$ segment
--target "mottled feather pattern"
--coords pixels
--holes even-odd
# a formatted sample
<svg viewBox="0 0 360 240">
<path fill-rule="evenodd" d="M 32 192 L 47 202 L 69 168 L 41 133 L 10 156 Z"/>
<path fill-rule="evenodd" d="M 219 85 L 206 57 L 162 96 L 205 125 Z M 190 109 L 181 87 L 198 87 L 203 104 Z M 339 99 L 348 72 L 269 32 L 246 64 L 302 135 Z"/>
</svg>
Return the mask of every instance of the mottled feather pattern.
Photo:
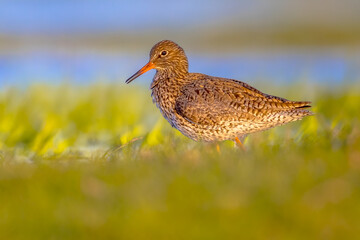
<svg viewBox="0 0 360 240">
<path fill-rule="evenodd" d="M 231 139 L 248 133 L 260 131 L 290 122 L 298 120 L 305 116 L 310 115 L 310 111 L 296 108 L 308 105 L 310 102 L 295 102 L 265 94 L 240 81 L 212 77 L 206 75 L 189 73 L 188 78 L 192 81 L 185 81 L 180 85 L 174 83 L 168 78 L 164 86 L 153 89 L 153 94 L 154 100 L 166 119 L 175 127 L 185 135 L 195 140 L 201 140 L 210 141 Z"/>
<path fill-rule="evenodd" d="M 310 107 L 310 102 L 306 101 L 290 101 L 286 99 L 266 94 L 243 82 L 237 80 L 215 77 L 197 73 L 188 73 L 188 64 L 186 55 L 182 48 L 172 41 L 165 40 L 155 45 L 150 53 L 150 60 L 154 65 L 157 71 L 150 87 L 152 92 L 152 97 L 154 102 L 160 110 L 165 119 L 173 126 L 186 136 L 194 140 L 213 141 L 232 140 L 238 137 L 240 138 L 246 134 L 264 130 L 290 122 L 302 119 L 304 117 L 313 114 L 304 108 Z M 167 53 L 166 58 L 161 56 L 162 51 Z"/>
</svg>

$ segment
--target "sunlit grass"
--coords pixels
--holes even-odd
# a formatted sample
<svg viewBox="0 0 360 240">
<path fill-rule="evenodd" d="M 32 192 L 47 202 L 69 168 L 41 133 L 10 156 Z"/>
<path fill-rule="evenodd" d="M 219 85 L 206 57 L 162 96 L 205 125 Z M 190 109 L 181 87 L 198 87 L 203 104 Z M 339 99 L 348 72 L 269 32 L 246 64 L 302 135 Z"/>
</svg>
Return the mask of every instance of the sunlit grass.
<svg viewBox="0 0 360 240">
<path fill-rule="evenodd" d="M 360 95 L 355 89 L 332 91 L 319 91 L 312 100 L 316 114 L 301 121 L 261 133 L 251 135 L 245 140 L 246 153 L 234 147 L 232 142 L 221 142 L 221 154 L 217 152 L 214 145 L 194 142 L 184 137 L 163 120 L 152 102 L 147 89 L 136 87 L 126 88 L 114 85 L 72 86 L 53 86 L 35 85 L 25 89 L 14 88 L 3 90 L 0 95 L 0 239 L 233 239 L 352 239 L 360 234 L 360 115 Z"/>
</svg>

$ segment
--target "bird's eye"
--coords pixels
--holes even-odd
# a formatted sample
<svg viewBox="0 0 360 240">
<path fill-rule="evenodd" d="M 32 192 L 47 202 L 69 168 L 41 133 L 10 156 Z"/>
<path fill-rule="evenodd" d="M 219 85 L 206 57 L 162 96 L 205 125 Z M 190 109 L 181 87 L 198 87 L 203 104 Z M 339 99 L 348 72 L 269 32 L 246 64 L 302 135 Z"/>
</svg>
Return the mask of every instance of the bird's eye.
<svg viewBox="0 0 360 240">
<path fill-rule="evenodd" d="M 168 53 L 168 51 L 162 51 L 161 54 L 161 56 L 166 56 Z"/>
</svg>

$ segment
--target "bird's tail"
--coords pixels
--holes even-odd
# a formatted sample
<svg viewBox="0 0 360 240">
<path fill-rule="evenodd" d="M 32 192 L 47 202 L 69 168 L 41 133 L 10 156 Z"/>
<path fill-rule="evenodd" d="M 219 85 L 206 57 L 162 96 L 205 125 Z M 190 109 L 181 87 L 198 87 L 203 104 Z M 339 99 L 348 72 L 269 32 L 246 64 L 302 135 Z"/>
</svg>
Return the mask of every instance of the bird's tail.
<svg viewBox="0 0 360 240">
<path fill-rule="evenodd" d="M 307 101 L 289 101 L 289 107 L 290 107 L 294 109 L 299 109 L 310 108 L 311 106 L 311 102 Z"/>
<path fill-rule="evenodd" d="M 311 108 L 311 102 L 307 101 L 286 101 L 284 102 L 277 102 L 275 106 L 271 106 L 273 107 L 269 114 L 268 113 L 266 121 L 277 123 L 274 125 L 281 125 L 290 122 L 299 120 L 306 116 L 309 116 L 315 114 L 306 108 Z"/>
<path fill-rule="evenodd" d="M 306 116 L 314 115 L 314 113 L 307 109 L 311 107 L 311 102 L 307 101 L 290 101 L 285 103 L 288 105 L 286 109 L 280 110 L 278 113 L 279 116 L 283 116 L 285 121 L 289 122 L 299 120 Z"/>
</svg>

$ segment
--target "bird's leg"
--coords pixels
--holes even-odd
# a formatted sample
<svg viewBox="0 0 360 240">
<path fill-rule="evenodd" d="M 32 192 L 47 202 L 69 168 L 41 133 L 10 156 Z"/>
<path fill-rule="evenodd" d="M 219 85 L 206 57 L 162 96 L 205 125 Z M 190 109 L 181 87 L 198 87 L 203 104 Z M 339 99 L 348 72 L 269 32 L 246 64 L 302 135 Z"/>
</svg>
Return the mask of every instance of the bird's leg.
<svg viewBox="0 0 360 240">
<path fill-rule="evenodd" d="M 240 147 L 243 151 L 247 151 L 246 150 L 243 144 L 238 137 L 235 137 L 235 141 L 238 147 Z"/>
<path fill-rule="evenodd" d="M 217 142 L 216 144 L 216 149 L 219 154 L 221 153 L 219 144 Z"/>
</svg>

